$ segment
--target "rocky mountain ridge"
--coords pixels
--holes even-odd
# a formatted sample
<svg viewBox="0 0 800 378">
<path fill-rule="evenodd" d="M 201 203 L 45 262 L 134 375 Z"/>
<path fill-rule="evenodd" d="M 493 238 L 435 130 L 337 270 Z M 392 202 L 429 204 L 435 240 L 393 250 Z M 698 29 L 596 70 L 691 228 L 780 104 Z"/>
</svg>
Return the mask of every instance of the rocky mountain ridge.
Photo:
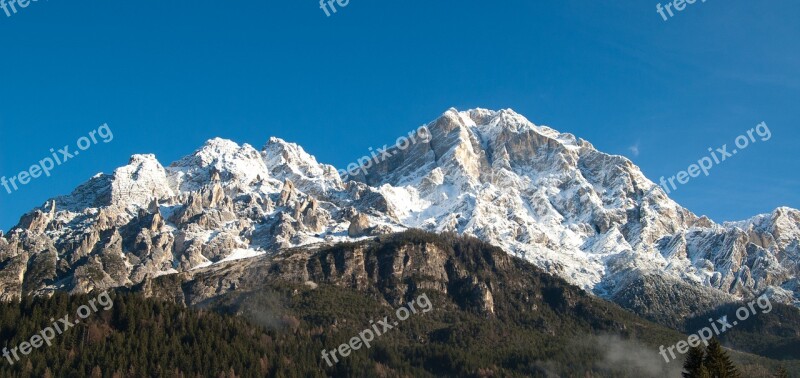
<svg viewBox="0 0 800 378">
<path fill-rule="evenodd" d="M 532 123 L 512 110 L 493 111 L 481 109 L 460 112 L 452 108 L 427 126 L 431 135 L 404 149 L 392 148 L 387 157 L 344 182 L 333 166 L 322 164 L 298 146 L 273 137 L 261 150 L 222 139 L 212 139 L 194 153 L 165 167 L 152 155 L 136 155 L 111 174 L 99 174 L 67 195 L 55 198 L 21 218 L 19 225 L 0 238 L 0 300 L 9 301 L 26 294 L 63 290 L 78 292 L 139 284 L 149 277 L 201 269 L 221 262 L 275 253 L 290 247 L 347 241 L 411 228 L 474 235 L 602 297 L 652 318 L 671 308 L 670 316 L 684 316 L 721 303 L 766 292 L 780 302 L 799 305 L 800 212 L 786 207 L 740 222 L 717 224 L 676 204 L 625 157 L 601 153 L 585 140 Z"/>
</svg>

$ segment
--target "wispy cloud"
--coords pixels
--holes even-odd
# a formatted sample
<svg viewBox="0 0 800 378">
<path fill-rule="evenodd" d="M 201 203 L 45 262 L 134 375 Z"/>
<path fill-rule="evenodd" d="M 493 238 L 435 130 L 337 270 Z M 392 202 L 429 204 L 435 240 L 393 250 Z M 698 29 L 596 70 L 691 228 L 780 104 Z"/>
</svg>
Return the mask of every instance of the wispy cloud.
<svg viewBox="0 0 800 378">
<path fill-rule="evenodd" d="M 628 148 L 628 149 L 632 154 L 634 157 L 638 157 L 640 153 L 640 143 L 637 141 L 635 144 L 629 147 Z"/>
<path fill-rule="evenodd" d="M 650 377 L 681 377 L 682 367 L 681 363 L 665 364 L 659 355 L 657 351 L 637 341 L 623 339 L 615 335 L 602 335 L 594 338 L 599 350 L 604 352 L 604 359 L 598 363 L 598 368 L 611 372 L 621 373 L 627 376 Z"/>
</svg>

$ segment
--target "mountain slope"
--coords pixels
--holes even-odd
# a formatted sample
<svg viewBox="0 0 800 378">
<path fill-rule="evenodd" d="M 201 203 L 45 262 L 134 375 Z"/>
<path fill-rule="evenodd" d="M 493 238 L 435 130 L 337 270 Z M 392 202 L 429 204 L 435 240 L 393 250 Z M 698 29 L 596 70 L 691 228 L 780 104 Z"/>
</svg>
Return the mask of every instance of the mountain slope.
<svg viewBox="0 0 800 378">
<path fill-rule="evenodd" d="M 568 283 L 479 240 L 450 234 L 436 235 L 414 230 L 365 241 L 317 248 L 301 247 L 288 250 L 280 255 L 226 263 L 179 275 L 157 277 L 133 289 L 148 296 L 169 297 L 189 305 L 237 314 L 271 328 L 289 326 L 295 334 L 305 335 L 317 360 L 306 364 L 315 369 L 321 369 L 334 376 L 362 376 L 378 362 L 389 371 L 397 372 L 403 364 L 411 364 L 414 376 L 481 376 L 492 375 L 531 376 L 626 376 L 649 377 L 678 376 L 681 361 L 666 363 L 658 353 L 658 345 L 670 345 L 686 336 L 643 320 Z M 355 352 L 341 363 L 326 367 L 317 351 L 336 347 L 369 326 L 371 320 L 394 317 L 394 310 L 423 294 L 432 300 L 428 311 L 420 311 L 378 339 L 373 349 Z M 734 353 L 739 365 L 775 367 L 777 362 Z"/>
<path fill-rule="evenodd" d="M 304 247 L 291 249 L 282 254 L 222 263 L 193 271 L 148 279 L 127 293 L 123 289 L 111 295 L 98 312 L 55 339 L 52 346 L 36 350 L 13 365 L 0 363 L 0 377 L 115 375 L 121 377 L 160 376 L 367 376 L 525 376 L 542 377 L 563 376 L 647 377 L 678 376 L 680 361 L 665 363 L 657 351 L 658 345 L 669 345 L 686 336 L 641 319 L 492 246 L 472 238 L 409 231 L 365 241 L 318 248 Z M 89 302 L 92 296 L 56 294 L 49 298 L 26 298 L 19 303 L 0 305 L 0 338 L 16 346 L 49 319 L 75 313 L 77 308 Z M 327 365 L 319 352 L 324 349 L 329 351 L 369 328 L 372 321 L 395 317 L 397 308 L 422 295 L 429 299 L 411 316 L 336 364 Z M 767 377 L 780 364 L 796 372 L 800 367 L 797 361 L 777 362 L 731 351 L 735 363 L 750 377 Z M 783 318 L 800 325 L 796 311 L 784 314 Z M 177 304 L 160 298 L 176 299 Z"/>
<path fill-rule="evenodd" d="M 19 225 L 0 240 L 0 300 L 11 300 L 23 294 L 65 290 L 75 293 L 111 287 L 136 285 L 148 277 L 185 272 L 227 260 L 274 253 L 290 247 L 358 239 L 366 235 L 379 235 L 414 227 L 437 232 L 451 231 L 478 237 L 598 295 L 666 324 L 734 300 L 766 292 L 777 301 L 798 305 L 798 263 L 800 259 L 800 211 L 785 208 L 741 222 L 716 224 L 679 206 L 626 158 L 599 152 L 587 141 L 533 123 L 510 110 L 494 111 L 479 109 L 462 112 L 451 109 L 427 126 L 431 135 L 404 149 L 393 147 L 387 157 L 344 182 L 332 166 L 320 164 L 300 147 L 273 137 L 261 150 L 220 139 L 211 140 L 196 152 L 166 167 L 150 155 L 137 155 L 111 175 L 98 175 L 66 196 L 56 198 L 22 218 Z M 691 290 L 692 295 L 673 295 L 675 290 Z"/>
</svg>

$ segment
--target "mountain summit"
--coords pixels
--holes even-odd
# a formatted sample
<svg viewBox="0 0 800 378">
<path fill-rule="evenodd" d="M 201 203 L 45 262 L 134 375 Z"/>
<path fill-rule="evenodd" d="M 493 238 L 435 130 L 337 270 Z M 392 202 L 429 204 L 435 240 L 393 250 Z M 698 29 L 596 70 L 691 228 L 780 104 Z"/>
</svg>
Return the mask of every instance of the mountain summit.
<svg viewBox="0 0 800 378">
<path fill-rule="evenodd" d="M 388 157 L 344 181 L 333 166 L 321 164 L 297 145 L 272 137 L 262 149 L 214 138 L 192 154 L 164 167 L 151 155 L 136 155 L 112 174 L 95 176 L 70 194 L 50 201 L 22 217 L 19 224 L 0 240 L 0 299 L 8 301 L 24 294 L 63 290 L 78 292 L 137 284 L 149 277 L 201 269 L 224 262 L 264 254 L 276 254 L 289 247 L 352 240 L 414 228 L 474 235 L 598 295 L 651 318 L 670 316 L 686 316 L 719 304 L 766 293 L 781 302 L 800 305 L 797 262 L 800 258 L 800 212 L 786 207 L 745 221 L 717 224 L 680 206 L 625 157 L 598 152 L 588 141 L 533 123 L 511 110 L 449 110 L 427 126 L 432 136 L 405 149 L 392 148 Z"/>
</svg>

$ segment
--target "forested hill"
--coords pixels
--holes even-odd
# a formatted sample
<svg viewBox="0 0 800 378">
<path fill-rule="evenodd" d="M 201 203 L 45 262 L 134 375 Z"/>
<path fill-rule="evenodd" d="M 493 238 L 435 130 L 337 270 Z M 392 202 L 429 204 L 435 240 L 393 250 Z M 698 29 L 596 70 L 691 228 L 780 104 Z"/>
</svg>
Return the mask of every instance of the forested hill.
<svg viewBox="0 0 800 378">
<path fill-rule="evenodd" d="M 320 249 L 287 251 L 282 257 L 201 273 L 182 283 L 179 275 L 161 277 L 151 284 L 150 293 L 169 293 L 170 281 L 192 298 L 192 287 L 226 282 L 237 288 L 187 307 L 170 296 L 145 298 L 139 293 L 111 293 L 112 308 L 99 310 L 52 340 L 53 345 L 37 348 L 12 366 L 5 358 L 0 365 L 1 377 L 80 377 L 87 376 L 146 377 L 243 377 L 410 376 L 419 377 L 450 376 L 457 377 L 524 376 L 660 377 L 680 375 L 682 360 L 666 363 L 658 353 L 658 345 L 671 345 L 687 336 L 650 322 L 598 298 L 476 239 L 411 231 L 370 241 L 335 245 Z M 97 294 L 70 296 L 58 292 L 48 299 L 24 299 L 22 303 L 0 304 L 0 342 L 9 349 L 22 343 L 67 314 L 72 321 L 79 308 L 93 302 Z M 354 351 L 329 367 L 320 352 L 334 350 L 385 317 L 394 320 L 397 307 L 423 295 L 430 299 L 430 311 L 419 311 L 378 337 L 366 348 Z M 778 369 L 778 362 L 742 354 L 732 354 L 733 360 L 747 376 L 767 376 Z M 241 280 L 232 285 L 224 272 L 235 272 Z M 366 282 L 358 276 L 356 266 L 365 266 Z M 306 281 L 293 279 L 300 270 L 308 273 Z M 394 277 L 398 264 L 407 266 L 403 275 Z M 790 371 L 799 371 L 797 363 L 783 361 Z M 247 280 L 251 273 L 260 283 Z M 340 272 L 351 268 L 349 276 Z"/>
</svg>

